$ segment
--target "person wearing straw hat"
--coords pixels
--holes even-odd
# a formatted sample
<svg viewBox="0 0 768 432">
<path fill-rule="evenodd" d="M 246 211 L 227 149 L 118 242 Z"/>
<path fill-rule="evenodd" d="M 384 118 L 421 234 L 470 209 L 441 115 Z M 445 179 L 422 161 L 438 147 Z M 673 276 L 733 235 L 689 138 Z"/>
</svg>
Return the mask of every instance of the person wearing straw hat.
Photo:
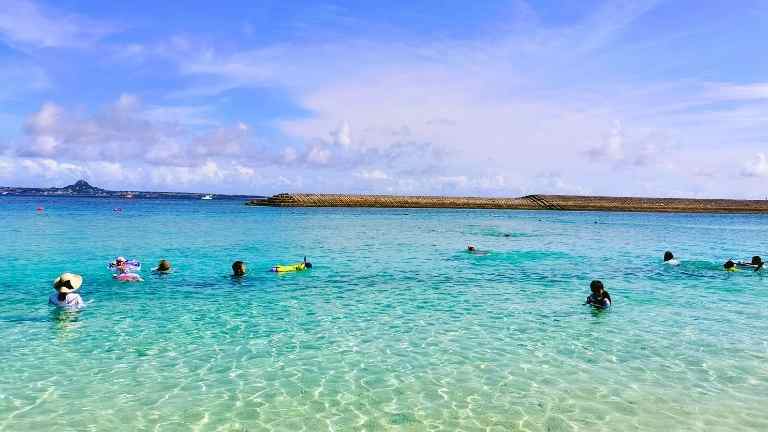
<svg viewBox="0 0 768 432">
<path fill-rule="evenodd" d="M 70 273 L 63 273 L 53 281 L 53 288 L 57 291 L 49 296 L 49 304 L 59 307 L 71 309 L 78 309 L 85 306 L 83 299 L 76 291 L 81 287 L 83 279 L 82 276 Z"/>
</svg>

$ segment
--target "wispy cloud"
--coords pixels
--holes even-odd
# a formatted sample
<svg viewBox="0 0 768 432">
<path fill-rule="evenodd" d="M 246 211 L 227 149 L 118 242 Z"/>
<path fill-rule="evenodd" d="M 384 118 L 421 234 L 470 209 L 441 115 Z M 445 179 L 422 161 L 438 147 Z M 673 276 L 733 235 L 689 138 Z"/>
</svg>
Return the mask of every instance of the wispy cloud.
<svg viewBox="0 0 768 432">
<path fill-rule="evenodd" d="M 11 46 L 31 46 L 41 48 L 66 47 L 83 47 L 93 43 L 105 36 L 116 31 L 115 26 L 83 16 L 64 12 L 53 8 L 42 6 L 31 0 L 3 0 L 0 10 L 0 37 Z"/>
</svg>

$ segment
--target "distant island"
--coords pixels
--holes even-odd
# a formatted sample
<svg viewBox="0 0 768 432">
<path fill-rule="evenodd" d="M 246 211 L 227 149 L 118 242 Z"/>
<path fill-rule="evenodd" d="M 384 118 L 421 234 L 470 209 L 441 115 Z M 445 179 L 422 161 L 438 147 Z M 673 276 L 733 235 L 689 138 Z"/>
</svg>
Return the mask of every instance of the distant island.
<svg viewBox="0 0 768 432">
<path fill-rule="evenodd" d="M 121 191 L 116 191 L 108 190 L 93 186 L 84 180 L 79 180 L 73 184 L 63 187 L 36 188 L 16 187 L 0 187 L 0 195 L 7 196 L 39 196 L 72 197 L 115 198 L 121 198 L 130 199 L 134 198 L 143 199 L 192 199 L 196 200 L 205 199 L 235 199 L 237 200 L 258 198 L 258 196 L 246 195 L 230 195 L 178 192 Z"/>
</svg>

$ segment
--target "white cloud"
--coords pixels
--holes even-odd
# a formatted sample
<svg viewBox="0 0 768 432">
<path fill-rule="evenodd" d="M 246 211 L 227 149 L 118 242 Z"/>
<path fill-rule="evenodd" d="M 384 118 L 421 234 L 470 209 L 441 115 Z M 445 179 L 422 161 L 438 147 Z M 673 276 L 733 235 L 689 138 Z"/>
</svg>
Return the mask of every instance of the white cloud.
<svg viewBox="0 0 768 432">
<path fill-rule="evenodd" d="M 387 180 L 391 177 L 385 172 L 379 169 L 375 169 L 369 170 L 364 169 L 355 174 L 359 177 L 366 180 Z"/>
<path fill-rule="evenodd" d="M 16 150 L 20 156 L 115 162 L 130 159 L 164 165 L 193 166 L 206 159 L 236 157 L 246 155 L 253 138 L 248 127 L 243 123 L 227 126 L 212 126 L 193 117 L 189 123 L 185 122 L 184 113 L 197 114 L 196 108 L 175 107 L 167 108 L 155 107 L 145 110 L 137 97 L 129 94 L 122 94 L 115 103 L 93 114 L 68 111 L 54 103 L 46 103 L 28 119 L 26 126 L 26 139 L 21 141 Z"/>
<path fill-rule="evenodd" d="M 352 144 L 351 135 L 351 130 L 349 124 L 344 120 L 337 128 L 330 132 L 331 139 L 333 144 L 338 145 L 342 147 L 348 147 Z"/>
<path fill-rule="evenodd" d="M 71 14 L 51 8 L 45 8 L 30 0 L 3 0 L 0 10 L 0 37 L 12 46 L 25 45 L 42 48 L 55 47 L 82 47 L 93 43 L 116 30 L 112 26 L 75 14 Z"/>
<path fill-rule="evenodd" d="M 587 155 L 594 160 L 600 160 L 619 161 L 623 160 L 625 155 L 624 144 L 625 138 L 621 122 L 616 121 L 609 134 L 601 145 L 592 148 L 587 151 Z"/>
<path fill-rule="evenodd" d="M 742 171 L 742 175 L 746 177 L 768 177 L 768 159 L 766 156 L 766 154 L 761 152 L 761 153 L 756 154 L 754 159 L 746 163 Z"/>
<path fill-rule="evenodd" d="M 311 146 L 307 155 L 307 161 L 317 164 L 321 165 L 325 165 L 329 163 L 331 159 L 331 151 L 319 144 L 315 144 Z"/>
</svg>

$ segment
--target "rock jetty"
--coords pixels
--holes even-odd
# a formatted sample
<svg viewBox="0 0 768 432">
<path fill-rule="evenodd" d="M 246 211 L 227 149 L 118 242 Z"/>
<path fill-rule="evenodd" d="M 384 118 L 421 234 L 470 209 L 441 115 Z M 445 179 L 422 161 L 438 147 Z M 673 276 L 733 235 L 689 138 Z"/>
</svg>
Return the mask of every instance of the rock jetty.
<svg viewBox="0 0 768 432">
<path fill-rule="evenodd" d="M 365 207 L 388 208 L 438 208 L 548 210 L 585 211 L 677 212 L 718 213 L 768 213 L 768 200 L 697 199 L 679 198 L 655 198 L 557 195 L 530 195 L 514 198 L 457 197 L 439 196 L 415 196 L 331 194 L 281 193 L 268 198 L 249 200 L 246 205 L 257 206 L 288 207 Z"/>
</svg>

